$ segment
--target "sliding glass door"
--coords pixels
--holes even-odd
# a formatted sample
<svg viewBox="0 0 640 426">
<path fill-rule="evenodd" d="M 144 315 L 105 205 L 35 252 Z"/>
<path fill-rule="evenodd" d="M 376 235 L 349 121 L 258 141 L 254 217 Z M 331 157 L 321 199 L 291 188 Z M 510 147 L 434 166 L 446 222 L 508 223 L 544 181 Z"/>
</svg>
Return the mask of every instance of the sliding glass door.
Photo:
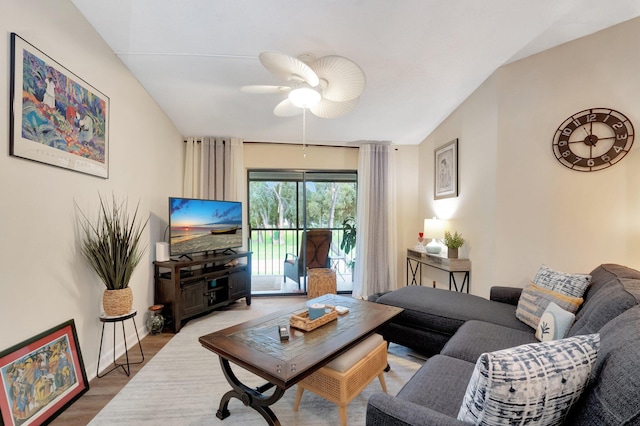
<svg viewBox="0 0 640 426">
<path fill-rule="evenodd" d="M 249 196 L 248 210 L 251 229 L 250 238 L 250 247 L 253 252 L 252 279 L 252 293 L 257 295 L 264 294 L 293 294 L 306 292 L 306 268 L 300 268 L 300 277 L 292 272 L 294 264 L 306 265 L 305 250 L 300 250 L 305 240 L 304 231 L 312 229 L 331 229 L 332 239 L 329 253 L 331 266 L 336 272 L 338 292 L 350 293 L 353 287 L 352 278 L 352 268 L 356 253 L 354 248 L 350 250 L 342 243 L 345 238 L 344 223 L 352 225 L 356 216 L 357 176 L 355 171 L 302 171 L 280 170 L 250 170 L 248 174 Z"/>
</svg>

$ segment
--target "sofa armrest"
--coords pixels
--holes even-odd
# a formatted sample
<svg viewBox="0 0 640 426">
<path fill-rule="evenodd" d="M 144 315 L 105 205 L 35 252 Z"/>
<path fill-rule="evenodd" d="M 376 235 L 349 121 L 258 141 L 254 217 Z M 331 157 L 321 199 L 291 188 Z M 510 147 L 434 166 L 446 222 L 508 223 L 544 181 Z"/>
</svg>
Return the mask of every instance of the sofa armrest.
<svg viewBox="0 0 640 426">
<path fill-rule="evenodd" d="M 423 406 L 383 393 L 376 393 L 370 397 L 367 407 L 366 416 L 366 426 L 395 426 L 418 425 L 458 426 L 470 424 L 466 423 Z"/>
<path fill-rule="evenodd" d="M 490 290 L 490 300 L 509 304 L 517 306 L 521 293 L 523 289 L 514 287 L 494 286 Z"/>
</svg>

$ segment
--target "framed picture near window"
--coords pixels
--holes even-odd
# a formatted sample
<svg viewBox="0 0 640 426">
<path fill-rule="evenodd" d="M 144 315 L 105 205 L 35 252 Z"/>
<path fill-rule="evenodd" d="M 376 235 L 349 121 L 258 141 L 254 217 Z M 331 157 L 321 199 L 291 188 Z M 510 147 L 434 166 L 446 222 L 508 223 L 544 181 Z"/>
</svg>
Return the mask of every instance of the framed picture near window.
<svg viewBox="0 0 640 426">
<path fill-rule="evenodd" d="M 47 424 L 89 389 L 88 382 L 78 342 L 74 321 L 70 320 L 18 344 L 0 353 L 0 380 L 2 384 L 0 391 L 0 424 L 11 426 L 31 424 Z"/>
<path fill-rule="evenodd" d="M 457 138 L 439 147 L 434 150 L 434 157 L 435 161 L 434 168 L 434 199 L 436 200 L 458 196 L 458 140 Z"/>
<path fill-rule="evenodd" d="M 14 33 L 11 33 L 10 133 L 10 155 L 108 179 L 109 125 L 109 98 L 53 59 Z"/>
</svg>

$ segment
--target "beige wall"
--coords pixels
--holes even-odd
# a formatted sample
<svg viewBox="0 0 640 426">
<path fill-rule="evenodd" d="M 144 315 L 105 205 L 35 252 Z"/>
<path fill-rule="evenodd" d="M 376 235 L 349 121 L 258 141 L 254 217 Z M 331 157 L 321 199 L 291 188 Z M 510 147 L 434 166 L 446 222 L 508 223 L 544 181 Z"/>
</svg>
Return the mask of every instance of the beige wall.
<svg viewBox="0 0 640 426">
<path fill-rule="evenodd" d="M 168 194 L 181 194 L 182 166 L 182 137 L 158 106 L 69 1 L 29 0 L 3 0 L 0 21 L 5 40 L 0 45 L 0 61 L 5 77 L 0 89 L 0 124 L 5 150 L 0 159 L 0 197 L 2 201 L 0 227 L 0 268 L 2 275 L 0 286 L 0 351 L 72 318 L 75 320 L 87 372 L 90 378 L 95 376 L 101 326 L 99 319 L 101 295 L 104 287 L 78 254 L 74 202 L 87 211 L 95 213 L 99 195 L 126 197 L 134 204 L 139 200 L 141 213 L 151 215 L 151 223 L 143 238 L 152 244 L 161 239 L 166 225 Z M 110 98 L 110 178 L 103 179 L 9 156 L 8 123 L 10 32 L 18 34 Z M 153 302 L 152 248 L 133 276 L 131 284 L 139 329 L 144 332 L 142 320 L 147 309 Z"/>
<path fill-rule="evenodd" d="M 460 232 L 467 242 L 459 251 L 459 256 L 472 259 L 472 292 L 480 294 L 477 283 L 495 280 L 492 255 L 495 251 L 495 231 L 496 227 L 495 208 L 496 201 L 497 135 L 496 79 L 493 75 L 479 88 L 439 127 L 420 145 L 420 158 L 425 167 L 421 167 L 421 174 L 419 179 L 422 217 L 427 218 L 435 216 L 447 220 L 449 230 Z M 434 149 L 450 141 L 458 137 L 459 197 L 434 200 Z M 431 268 L 423 268 L 423 283 L 430 283 L 435 280 L 438 288 L 448 288 L 448 274 Z M 461 282 L 462 276 L 456 273 L 456 279 Z"/>
<path fill-rule="evenodd" d="M 320 146 L 308 146 L 304 151 L 301 145 L 287 144 L 245 143 L 243 147 L 244 163 L 246 169 L 297 169 L 344 170 L 356 170 L 358 163 L 358 148 L 348 148 Z"/>
<path fill-rule="evenodd" d="M 414 145 L 396 145 L 396 193 L 397 203 L 396 207 L 397 227 L 397 277 L 396 288 L 406 285 L 407 278 L 406 273 L 406 260 L 407 248 L 415 247 L 418 237 L 418 233 L 423 226 L 424 216 L 419 213 L 420 199 L 419 183 L 422 170 L 428 167 L 420 161 L 420 146 Z"/>
<path fill-rule="evenodd" d="M 570 115 L 587 108 L 602 107 L 617 109 L 628 116 L 638 130 L 640 123 L 640 79 L 636 76 L 640 65 L 640 19 L 636 19 L 503 67 L 496 72 L 435 131 L 421 145 L 421 162 L 432 162 L 434 148 L 456 137 L 460 139 L 460 196 L 454 199 L 433 201 L 432 168 L 420 177 L 421 211 L 426 215 L 451 216 L 451 229 L 460 230 L 469 242 L 464 251 L 472 261 L 472 293 L 487 296 L 491 285 L 525 285 L 543 263 L 558 270 L 588 272 L 601 263 L 613 262 L 639 268 L 640 202 L 636 184 L 640 181 L 640 142 L 636 142 L 627 157 L 614 166 L 598 172 L 584 173 L 569 170 L 556 160 L 550 147 L 556 128 Z"/>
</svg>

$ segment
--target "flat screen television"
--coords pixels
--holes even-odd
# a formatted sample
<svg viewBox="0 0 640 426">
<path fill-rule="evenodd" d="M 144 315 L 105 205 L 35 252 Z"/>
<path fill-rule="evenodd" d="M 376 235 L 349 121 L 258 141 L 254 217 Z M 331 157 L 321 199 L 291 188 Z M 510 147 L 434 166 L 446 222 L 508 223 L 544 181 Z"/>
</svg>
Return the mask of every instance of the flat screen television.
<svg viewBox="0 0 640 426">
<path fill-rule="evenodd" d="M 196 253 L 216 251 L 228 251 L 242 246 L 242 202 L 169 197 L 169 240 L 171 256 L 184 256 Z"/>
</svg>

